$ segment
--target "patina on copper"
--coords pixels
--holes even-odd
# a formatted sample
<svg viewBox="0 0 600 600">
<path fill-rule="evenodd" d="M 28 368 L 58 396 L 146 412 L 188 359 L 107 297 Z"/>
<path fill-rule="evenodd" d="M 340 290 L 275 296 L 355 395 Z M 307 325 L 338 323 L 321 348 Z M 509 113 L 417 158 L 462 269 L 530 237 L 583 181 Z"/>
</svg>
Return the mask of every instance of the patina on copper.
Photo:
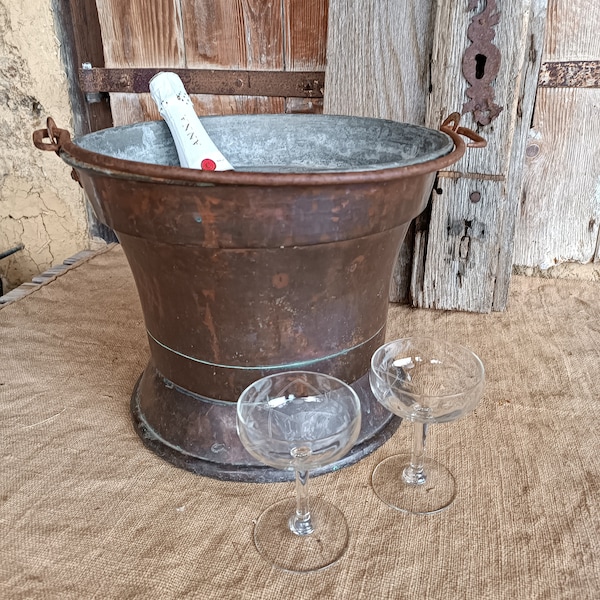
<svg viewBox="0 0 600 600">
<path fill-rule="evenodd" d="M 368 382 L 369 358 L 385 338 L 389 284 L 400 245 L 411 220 L 425 208 L 437 171 L 456 162 L 465 153 L 465 135 L 470 146 L 481 147 L 486 144 L 479 135 L 460 126 L 456 112 L 443 123 L 441 130 L 451 138 L 446 155 L 401 167 L 364 170 L 300 172 L 203 171 L 128 160 L 84 148 L 49 119 L 48 129 L 35 132 L 34 143 L 41 149 L 55 151 L 74 169 L 99 219 L 116 231 L 138 288 L 152 356 L 133 393 L 132 408 L 135 425 L 144 442 L 165 459 L 192 471 L 224 479 L 267 481 L 288 479 L 292 476 L 261 466 L 242 449 L 235 430 L 235 402 L 247 384 L 273 372 L 298 369 L 327 372 L 355 386 L 363 404 L 361 436 L 349 455 L 331 469 L 355 462 L 387 440 L 399 423 L 373 399 Z M 327 123 L 328 116 L 283 116 L 287 127 L 296 124 Z M 302 129 L 301 140 L 312 140 L 310 130 Z M 302 150 L 310 156 L 311 145 Z"/>
</svg>

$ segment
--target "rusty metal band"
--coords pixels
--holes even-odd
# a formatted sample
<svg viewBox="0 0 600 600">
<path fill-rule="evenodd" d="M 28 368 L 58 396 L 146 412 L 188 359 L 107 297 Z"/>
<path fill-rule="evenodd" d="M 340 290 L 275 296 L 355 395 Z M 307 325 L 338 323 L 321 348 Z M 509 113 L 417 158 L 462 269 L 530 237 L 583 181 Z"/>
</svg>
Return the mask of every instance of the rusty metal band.
<svg viewBox="0 0 600 600">
<path fill-rule="evenodd" d="M 188 93 L 196 94 L 318 98 L 323 98 L 325 71 L 265 71 L 190 69 L 169 69 L 179 75 Z M 132 93 L 149 93 L 149 79 L 166 68 L 79 68 L 79 78 L 81 90 L 85 93 L 113 92 Z"/>
<path fill-rule="evenodd" d="M 198 363 L 212 367 L 240 370 L 257 370 L 261 371 L 274 369 L 278 370 L 285 369 L 296 369 L 329 360 L 334 359 L 349 353 L 367 344 L 377 337 L 384 329 L 386 325 L 385 322 L 371 337 L 355 345 L 332 354 L 308 360 L 304 360 L 286 364 L 249 366 L 222 364 L 204 360 L 186 354 L 172 348 L 158 340 L 150 331 L 146 330 L 149 337 L 158 345 L 170 352 L 185 359 Z"/>
<path fill-rule="evenodd" d="M 538 82 L 539 87 L 556 88 L 600 88 L 600 61 L 566 61 L 562 62 L 546 62 L 541 64 Z"/>
</svg>

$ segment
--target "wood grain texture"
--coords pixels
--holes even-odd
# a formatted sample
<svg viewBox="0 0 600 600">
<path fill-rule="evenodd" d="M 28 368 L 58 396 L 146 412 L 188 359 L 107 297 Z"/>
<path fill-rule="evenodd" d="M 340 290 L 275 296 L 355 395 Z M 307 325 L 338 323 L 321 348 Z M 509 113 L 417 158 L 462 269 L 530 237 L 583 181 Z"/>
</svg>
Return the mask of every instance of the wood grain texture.
<svg viewBox="0 0 600 600">
<path fill-rule="evenodd" d="M 53 0 L 53 6 L 55 11 L 57 24 L 61 41 L 61 56 L 65 64 L 68 76 L 70 98 L 73 107 L 74 125 L 74 135 L 83 135 L 87 133 L 112 126 L 112 118 L 107 97 L 101 97 L 100 101 L 91 103 L 87 101 L 85 95 L 80 88 L 77 73 L 83 62 L 88 62 L 100 67 L 104 66 L 104 54 L 99 21 L 95 0 Z"/>
<path fill-rule="evenodd" d="M 280 97 L 255 97 L 231 95 L 192 95 L 192 100 L 197 114 L 202 115 L 256 114 L 273 113 L 283 113 L 285 108 L 285 99 Z"/>
<path fill-rule="evenodd" d="M 516 265 L 546 269 L 563 262 L 585 262 L 599 261 L 600 185 L 600 126 L 598 116 L 600 101 L 600 89 L 540 88 L 537 93 L 535 116 L 528 140 L 525 167 L 525 180 L 515 237 L 515 250 L 514 261 Z M 550 0 L 543 61 L 600 60 L 600 37 L 598 30 L 600 19 L 600 3 L 593 0 Z"/>
<path fill-rule="evenodd" d="M 284 63 L 283 52 L 283 30 L 281 0 L 181 0 L 185 35 L 185 49 L 188 68 L 231 68 L 265 70 L 283 70 Z"/>
<path fill-rule="evenodd" d="M 480 181 L 463 178 L 439 178 L 438 193 L 434 193 L 427 237 L 421 236 L 416 240 L 416 253 L 426 255 L 423 266 L 417 263 L 416 267 L 423 270 L 423 284 L 415 286 L 412 293 L 414 305 L 428 308 L 462 310 L 476 312 L 487 312 L 491 311 L 495 282 L 500 231 L 497 226 L 504 207 L 497 199 L 503 197 L 504 182 L 494 181 Z M 481 199 L 476 203 L 471 202 L 470 197 L 473 192 L 479 192 Z M 422 245 L 426 240 L 426 250 Z"/>
<path fill-rule="evenodd" d="M 518 94 L 522 73 L 531 0 L 497 0 L 500 17 L 498 25 L 494 27 L 495 35 L 492 43 L 500 49 L 501 57 L 500 69 L 493 85 L 495 92 L 495 102 L 504 109 L 490 125 L 482 127 L 477 124 L 470 113 L 462 116 L 461 124 L 477 131 L 488 140 L 488 150 L 477 152 L 466 152 L 464 157 L 450 169 L 457 172 L 506 175 L 511 154 L 512 137 L 517 113 Z M 427 125 L 436 128 L 452 112 L 461 110 L 468 98 L 466 94 L 469 85 L 462 73 L 462 60 L 469 43 L 467 32 L 471 19 L 479 10 L 469 11 L 454 0 L 440 0 L 437 4 L 433 50 L 431 66 L 431 80 L 432 90 L 428 100 Z"/>
<path fill-rule="evenodd" d="M 180 3 L 180 0 L 126 0 L 97 0 L 98 13 L 102 32 L 106 67 L 176 67 L 185 65 L 185 53 Z"/>
<path fill-rule="evenodd" d="M 118 0 L 97 0 L 98 14 L 102 32 L 106 67 L 153 67 L 176 68 L 185 66 L 185 50 L 181 9 L 179 0 L 129 0 L 125 2 Z M 143 94 L 132 94 L 112 93 L 111 98 L 111 109 L 115 126 L 145 120 L 157 119 L 158 113 L 149 95 L 145 99 Z"/>
<path fill-rule="evenodd" d="M 318 70 L 325 69 L 326 65 L 327 37 L 327 25 L 329 0 L 282 0 L 284 27 L 284 60 L 285 70 Z"/>
<path fill-rule="evenodd" d="M 597 116 L 600 103 L 600 90 L 592 89 L 538 88 L 534 127 L 530 133 L 527 153 L 524 193 L 521 203 L 515 243 L 515 264 L 546 269 L 558 263 L 567 261 L 588 262 L 598 258 L 597 242 L 599 233 L 600 216 L 600 121 Z"/>
<path fill-rule="evenodd" d="M 545 34 L 548 0 L 532 0 L 528 31 L 526 37 L 528 45 L 526 49 L 523 70 L 518 98 L 518 106 L 513 133 L 513 142 L 506 183 L 506 195 L 503 201 L 502 221 L 499 225 L 498 260 L 492 306 L 492 310 L 504 310 L 508 304 L 510 280 L 513 268 L 516 223 L 518 219 L 518 211 L 524 187 L 524 166 L 527 144 L 536 101 L 537 88 L 536 84 L 541 66 Z"/>
<path fill-rule="evenodd" d="M 324 109 L 325 113 L 386 118 L 420 124 L 425 122 L 425 100 L 429 84 L 429 63 L 432 41 L 431 28 L 432 1 L 412 2 L 391 2 L 379 0 L 330 0 L 328 28 L 327 63 L 325 83 Z"/>
<path fill-rule="evenodd" d="M 429 65 L 432 43 L 432 14 L 433 0 L 393 2 L 385 0 L 330 0 L 327 39 L 327 63 L 325 80 L 324 109 L 325 113 L 385 118 L 418 124 L 425 124 L 425 112 L 429 83 Z M 407 303 L 412 265 L 414 229 L 412 225 L 400 250 L 390 289 L 390 301 Z"/>
<path fill-rule="evenodd" d="M 283 26 L 280 0 L 182 0 L 182 10 L 184 22 L 187 68 L 231 68 L 273 70 L 283 70 L 284 63 L 283 50 Z M 201 115 L 267 112 L 283 112 L 283 99 L 262 97 L 252 98 L 246 96 L 194 95 L 192 97 L 197 113 Z"/>
<path fill-rule="evenodd" d="M 108 67 L 211 68 L 217 69 L 282 70 L 324 69 L 325 61 L 327 14 L 328 0 L 313 0 L 306 2 L 295 0 L 174 0 L 121 2 L 117 0 L 97 0 Z M 202 95 L 191 97 L 199 114 L 271 113 L 294 112 L 322 112 L 322 100 L 238 95 Z M 149 95 L 143 94 L 110 94 L 115 125 L 158 118 L 158 113 Z"/>
<path fill-rule="evenodd" d="M 544 54 L 544 61 L 599 60 L 600 60 L 600 2 L 596 0 L 549 0 L 546 42 Z"/>
<path fill-rule="evenodd" d="M 470 113 L 462 116 L 461 123 L 479 132 L 488 142 L 488 147 L 481 150 L 468 150 L 463 158 L 446 173 L 440 173 L 439 186 L 442 194 L 433 194 L 429 231 L 422 227 L 415 238 L 415 259 L 411 281 L 411 293 L 415 306 L 483 312 L 505 308 L 512 264 L 514 223 L 519 194 L 508 182 L 512 168 L 520 169 L 525 145 L 523 125 L 531 115 L 534 92 L 537 82 L 539 34 L 532 31 L 537 0 L 520 0 L 509 2 L 497 2 L 500 18 L 493 42 L 500 50 L 501 58 L 500 68 L 495 83 L 495 102 L 504 108 L 497 118 L 488 126 L 479 126 Z M 469 43 L 467 29 L 476 11 L 465 11 L 449 0 L 442 0 L 437 5 L 432 63 L 432 92 L 429 98 L 427 124 L 434 128 L 447 113 L 464 105 L 468 83 L 462 74 L 462 58 Z M 482 198 L 477 203 L 472 201 L 474 191 Z"/>
</svg>

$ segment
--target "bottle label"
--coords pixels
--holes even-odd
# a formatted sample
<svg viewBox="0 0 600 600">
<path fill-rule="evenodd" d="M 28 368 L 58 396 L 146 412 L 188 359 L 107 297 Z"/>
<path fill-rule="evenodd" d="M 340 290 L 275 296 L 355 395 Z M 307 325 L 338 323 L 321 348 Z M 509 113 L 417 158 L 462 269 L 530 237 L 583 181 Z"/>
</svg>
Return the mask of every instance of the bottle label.
<svg viewBox="0 0 600 600">
<path fill-rule="evenodd" d="M 187 93 L 181 80 L 177 74 L 170 72 L 160 72 L 150 80 L 150 94 L 158 106 L 159 112 L 169 127 L 175 143 L 181 166 L 191 168 L 214 171 L 234 170 L 232 166 L 218 149 L 204 128 L 195 112 L 191 99 Z"/>
</svg>

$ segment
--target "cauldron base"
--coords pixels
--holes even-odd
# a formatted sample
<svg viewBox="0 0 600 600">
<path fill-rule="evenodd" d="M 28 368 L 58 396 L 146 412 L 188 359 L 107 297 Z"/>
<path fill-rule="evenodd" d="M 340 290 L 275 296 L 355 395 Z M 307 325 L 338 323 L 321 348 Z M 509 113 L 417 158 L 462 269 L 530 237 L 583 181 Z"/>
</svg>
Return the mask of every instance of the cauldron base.
<svg viewBox="0 0 600 600">
<path fill-rule="evenodd" d="M 294 479 L 293 472 L 279 470 L 260 464 L 245 451 L 236 433 L 236 403 L 212 400 L 179 388 L 164 378 L 150 363 L 136 384 L 131 399 L 131 411 L 135 429 L 146 447 L 171 464 L 200 475 L 226 481 L 265 483 L 290 481 Z M 311 472 L 311 477 L 335 471 L 355 463 L 370 454 L 389 439 L 401 423 L 401 419 L 391 414 L 377 402 L 370 389 L 367 373 L 352 385 L 361 399 L 362 409 L 362 424 L 359 438 L 348 454 L 331 465 Z M 199 423 L 198 435 L 190 437 L 189 428 L 185 440 L 185 448 L 157 433 L 150 423 L 152 407 L 166 403 L 176 408 L 166 420 L 178 414 L 177 405 L 184 405 L 189 409 L 184 423 Z M 148 414 L 144 407 L 149 407 Z M 189 414 L 190 405 L 193 412 Z"/>
</svg>

